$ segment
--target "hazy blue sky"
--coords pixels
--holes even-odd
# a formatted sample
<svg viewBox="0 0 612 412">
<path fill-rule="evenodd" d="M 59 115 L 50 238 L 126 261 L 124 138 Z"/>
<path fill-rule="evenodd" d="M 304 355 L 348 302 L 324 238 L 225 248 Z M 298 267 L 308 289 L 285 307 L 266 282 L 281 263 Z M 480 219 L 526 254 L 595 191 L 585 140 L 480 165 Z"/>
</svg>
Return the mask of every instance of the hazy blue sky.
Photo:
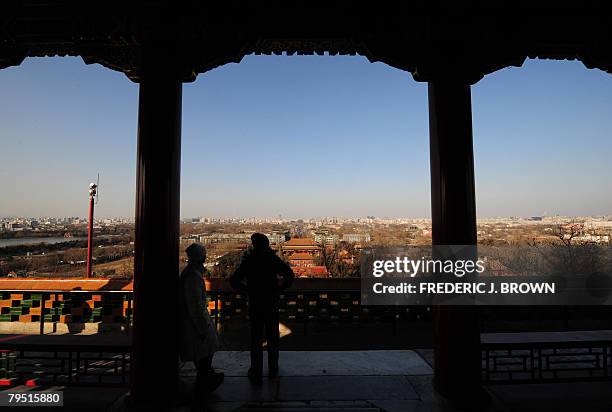
<svg viewBox="0 0 612 412">
<path fill-rule="evenodd" d="M 324 57 L 250 56 L 241 61 L 200 75 L 197 81 L 183 88 L 182 216 L 361 216 L 365 215 L 428 217 L 430 209 L 427 100 L 427 84 L 414 82 L 410 74 L 358 57 Z M 488 76 L 472 87 L 477 207 L 479 217 L 547 214 L 612 214 L 611 165 L 612 151 L 612 77 L 600 71 L 586 69 L 580 62 L 529 61 L 521 68 L 506 69 Z M 0 70 L 0 216 L 86 215 L 88 183 L 101 173 L 101 193 L 97 216 L 134 216 L 135 161 L 138 87 L 123 75 L 95 65 L 87 66 L 78 58 L 28 59 L 19 67 Z"/>
</svg>

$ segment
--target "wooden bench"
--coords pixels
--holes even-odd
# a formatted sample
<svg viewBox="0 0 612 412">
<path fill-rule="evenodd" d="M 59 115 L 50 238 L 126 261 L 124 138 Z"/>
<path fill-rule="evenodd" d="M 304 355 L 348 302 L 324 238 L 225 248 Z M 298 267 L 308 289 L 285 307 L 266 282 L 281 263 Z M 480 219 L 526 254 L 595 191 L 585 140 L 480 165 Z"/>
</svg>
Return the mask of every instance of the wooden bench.
<svg viewBox="0 0 612 412">
<path fill-rule="evenodd" d="M 554 382 L 608 380 L 612 379 L 611 355 L 612 351 L 612 330 L 600 330 L 596 331 L 538 332 L 503 333 L 489 333 L 481 334 L 482 363 L 482 379 L 487 384 L 497 384 L 525 382 Z"/>
<path fill-rule="evenodd" d="M 0 340 L 0 367 L 7 379 L 13 379 L 18 384 L 27 384 L 32 381 L 42 384 L 98 385 L 119 386 L 127 385 L 129 381 L 129 372 L 131 345 L 127 337 L 121 337 L 112 341 L 107 338 L 108 342 L 95 341 L 100 336 L 63 336 L 18 335 L 15 339 Z"/>
</svg>

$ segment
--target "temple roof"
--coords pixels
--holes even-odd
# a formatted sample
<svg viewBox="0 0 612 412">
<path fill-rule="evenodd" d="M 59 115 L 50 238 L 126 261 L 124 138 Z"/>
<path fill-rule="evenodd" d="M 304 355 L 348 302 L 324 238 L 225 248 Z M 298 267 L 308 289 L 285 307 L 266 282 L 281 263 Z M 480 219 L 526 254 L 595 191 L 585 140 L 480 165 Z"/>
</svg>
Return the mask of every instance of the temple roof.
<svg viewBox="0 0 612 412">
<path fill-rule="evenodd" d="M 295 253 L 288 257 L 289 260 L 314 260 L 314 258 L 311 254 L 302 252 L 303 253 Z"/>
<path fill-rule="evenodd" d="M 282 244 L 282 247 L 291 246 L 318 246 L 316 242 L 313 239 L 309 238 L 292 238 Z"/>
</svg>

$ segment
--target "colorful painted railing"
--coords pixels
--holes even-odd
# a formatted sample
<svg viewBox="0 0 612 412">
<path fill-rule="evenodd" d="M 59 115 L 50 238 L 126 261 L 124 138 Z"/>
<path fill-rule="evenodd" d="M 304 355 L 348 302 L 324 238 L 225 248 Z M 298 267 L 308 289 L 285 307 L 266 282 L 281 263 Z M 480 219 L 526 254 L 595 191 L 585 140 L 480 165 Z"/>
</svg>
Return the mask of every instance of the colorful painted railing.
<svg viewBox="0 0 612 412">
<path fill-rule="evenodd" d="M 20 293 L 8 292 L 0 292 L 0 322 L 37 322 L 41 321 L 65 323 L 76 322 L 95 322 L 124 323 L 130 314 L 131 292 L 115 293 L 61 292 L 24 292 Z"/>
<path fill-rule="evenodd" d="M 129 281 L 102 279 L 0 279 L 0 327 L 4 322 L 33 323 L 39 322 L 43 333 L 45 323 L 64 324 L 100 323 L 105 324 L 121 324 L 130 325 L 133 305 L 133 284 Z M 360 288 L 359 279 L 321 279 L 297 278 L 292 287 L 281 295 L 280 306 L 280 315 L 282 320 L 292 322 L 306 322 L 310 320 L 325 321 L 339 321 L 396 320 L 401 318 L 422 319 L 429 316 L 429 308 L 385 307 L 368 307 L 360 305 Z M 208 293 L 210 314 L 220 323 L 246 320 L 248 316 L 248 303 L 245 295 L 232 291 L 226 279 L 211 279 L 206 281 Z"/>
</svg>

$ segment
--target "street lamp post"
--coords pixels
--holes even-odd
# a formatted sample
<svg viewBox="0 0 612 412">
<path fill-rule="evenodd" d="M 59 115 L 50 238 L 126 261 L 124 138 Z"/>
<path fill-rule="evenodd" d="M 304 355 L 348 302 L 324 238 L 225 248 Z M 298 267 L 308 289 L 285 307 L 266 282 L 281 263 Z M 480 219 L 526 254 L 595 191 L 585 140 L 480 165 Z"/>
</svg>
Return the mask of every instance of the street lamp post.
<svg viewBox="0 0 612 412">
<path fill-rule="evenodd" d="M 89 210 L 88 235 L 87 263 L 86 278 L 90 278 L 92 273 L 93 235 L 94 208 L 94 199 L 97 195 L 97 191 L 98 185 L 95 183 L 90 183 L 89 188 L 89 195 L 90 199 Z"/>
</svg>

